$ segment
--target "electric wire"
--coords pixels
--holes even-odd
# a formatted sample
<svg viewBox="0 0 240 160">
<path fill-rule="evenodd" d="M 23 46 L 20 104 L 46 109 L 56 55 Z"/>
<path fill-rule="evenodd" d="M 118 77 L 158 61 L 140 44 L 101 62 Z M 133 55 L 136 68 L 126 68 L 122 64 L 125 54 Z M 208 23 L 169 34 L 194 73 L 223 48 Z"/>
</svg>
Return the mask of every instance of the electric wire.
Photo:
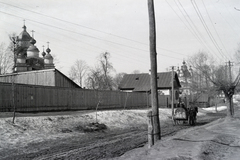
<svg viewBox="0 0 240 160">
<path fill-rule="evenodd" d="M 195 3 L 197 11 L 199 14 L 197 15 L 201 16 L 199 18 L 201 19 L 201 23 L 205 26 L 204 27 L 208 34 L 215 47 L 216 47 L 219 52 L 223 57 L 223 58 L 227 58 L 227 57 L 223 52 L 221 48 L 219 46 L 217 42 L 212 34 L 201 13 L 198 6 L 195 1 L 196 0 L 191 0 Z"/>
<path fill-rule="evenodd" d="M 181 13 L 185 19 L 188 24 L 188 26 L 184 21 L 174 9 L 169 3 L 167 0 L 166 1 L 169 6 L 178 17 L 185 26 L 193 35 L 198 41 L 202 45 L 206 47 L 204 43 L 203 42 L 194 29 L 188 20 L 184 15 L 184 14 L 180 8 L 179 8 L 178 4 L 176 4 L 178 8 L 178 9 Z"/>
<path fill-rule="evenodd" d="M 222 52 L 220 48 L 215 39 L 211 33 L 211 32 L 208 27 L 198 7 L 194 0 L 191 0 L 192 6 L 193 4 L 194 9 L 197 14 L 197 15 L 200 20 L 200 21 L 202 24 L 207 34 L 215 47 L 223 58 L 223 60 L 226 58 L 224 54 Z"/>
<path fill-rule="evenodd" d="M 203 0 L 202 1 L 202 3 L 206 11 L 208 17 L 210 21 L 215 32 L 216 33 L 219 40 L 226 53 L 228 53 L 228 52 L 220 37 L 218 32 L 217 32 L 216 28 L 213 23 L 212 19 L 209 13 Z M 226 56 L 225 53 L 224 55 Z"/>
<path fill-rule="evenodd" d="M 58 18 L 44 14 L 34 11 L 30 10 L 17 6 L 9 4 L 4 2 L 0 2 L 0 3 L 13 7 L 23 10 L 33 13 L 46 17 L 51 18 L 55 20 L 56 20 L 70 24 L 80 27 L 84 28 L 98 32 L 106 34 L 112 36 L 116 37 L 130 41 L 145 45 L 149 45 L 148 44 L 134 40 L 124 37 L 114 34 L 106 32 L 99 30 L 89 27 L 75 23 L 68 21 Z M 167 51 L 173 53 L 182 54 L 180 55 L 189 56 L 175 51 L 171 51 L 171 50 L 160 47 L 156 47 L 159 49 Z"/>
<path fill-rule="evenodd" d="M 207 42 L 204 37 L 196 26 L 195 24 L 185 9 L 179 0 L 178 1 L 179 5 L 180 5 L 184 12 L 187 16 L 190 21 L 190 22 L 193 26 L 193 27 L 203 40 L 205 43 Z M 221 59 L 211 48 L 212 51 L 216 56 L 220 61 Z"/>
<path fill-rule="evenodd" d="M 210 48 L 212 47 L 206 46 L 208 45 L 203 42 L 207 42 L 206 41 L 197 28 L 192 21 L 190 17 L 187 13 L 185 9 L 184 10 L 183 6 L 181 6 L 184 11 L 184 12 L 180 9 L 179 4 L 174 0 L 175 3 L 178 8 L 178 9 L 188 24 L 196 36 L 197 37 L 198 37 L 197 39 L 199 40 L 201 44 L 213 52 L 215 52 Z M 185 16 L 186 13 L 187 17 Z M 184 13 L 185 11 L 185 14 Z"/>
</svg>

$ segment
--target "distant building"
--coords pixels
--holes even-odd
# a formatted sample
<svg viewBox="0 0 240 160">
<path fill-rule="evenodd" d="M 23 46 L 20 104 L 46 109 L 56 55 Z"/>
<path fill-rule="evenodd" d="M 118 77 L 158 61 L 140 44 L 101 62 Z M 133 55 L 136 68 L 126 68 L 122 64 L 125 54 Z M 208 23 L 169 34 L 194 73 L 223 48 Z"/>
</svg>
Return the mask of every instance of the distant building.
<svg viewBox="0 0 240 160">
<path fill-rule="evenodd" d="M 191 94 L 192 77 L 192 70 L 191 65 L 189 70 L 188 68 L 185 61 L 183 61 L 183 62 L 180 70 L 178 66 L 178 68 L 177 72 L 180 82 L 181 86 L 182 86 L 180 90 L 183 97 L 184 96 L 190 96 Z"/>
<path fill-rule="evenodd" d="M 35 70 L 52 69 L 56 68 L 55 67 L 53 62 L 53 58 L 51 54 L 50 55 L 51 50 L 49 48 L 49 44 L 48 47 L 46 50 L 47 53 L 46 54 L 43 50 L 42 55 L 42 57 L 39 56 L 39 49 L 35 46 L 36 42 L 36 41 L 33 36 L 31 37 L 29 33 L 27 32 L 27 28 L 24 23 L 23 30 L 17 37 L 11 37 L 13 38 L 14 48 L 14 72 L 23 72 Z"/>
</svg>

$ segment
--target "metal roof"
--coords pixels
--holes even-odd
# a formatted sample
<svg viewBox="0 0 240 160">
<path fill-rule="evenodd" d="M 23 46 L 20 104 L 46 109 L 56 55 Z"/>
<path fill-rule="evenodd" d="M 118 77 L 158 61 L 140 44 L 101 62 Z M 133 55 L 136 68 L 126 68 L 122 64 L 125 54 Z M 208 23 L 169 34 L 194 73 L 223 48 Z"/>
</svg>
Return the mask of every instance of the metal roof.
<svg viewBox="0 0 240 160">
<path fill-rule="evenodd" d="M 150 83 L 150 75 L 146 73 L 142 73 L 142 74 L 125 74 L 119 86 L 119 89 L 121 90 L 125 90 L 142 91 L 150 91 L 151 88 Z M 162 72 L 157 74 L 158 79 L 157 81 L 158 89 L 171 89 L 172 87 L 172 72 Z M 180 88 L 181 86 L 176 72 L 175 71 L 175 76 L 174 87 L 176 88 Z"/>
</svg>

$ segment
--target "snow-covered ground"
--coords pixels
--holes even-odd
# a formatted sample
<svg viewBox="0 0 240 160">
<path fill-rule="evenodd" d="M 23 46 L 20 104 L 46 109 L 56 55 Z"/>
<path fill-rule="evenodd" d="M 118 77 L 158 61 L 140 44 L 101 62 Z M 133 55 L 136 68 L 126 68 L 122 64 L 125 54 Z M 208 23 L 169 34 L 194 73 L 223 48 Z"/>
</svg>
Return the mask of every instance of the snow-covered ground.
<svg viewBox="0 0 240 160">
<path fill-rule="evenodd" d="M 84 135 L 89 133 L 83 132 L 83 128 L 90 123 L 98 122 L 106 125 L 109 130 L 118 130 L 144 126 L 147 122 L 147 109 L 141 109 L 137 110 L 124 110 L 102 111 L 97 111 L 97 117 L 95 111 L 90 111 L 84 112 L 80 111 L 70 112 L 63 112 L 55 113 L 47 112 L 49 113 L 24 114 L 18 113 L 14 125 L 12 122 L 11 113 L 0 113 L 0 147 L 0 151 L 6 148 L 18 148 L 23 147 L 30 143 L 35 143 L 53 139 L 61 138 L 74 135 L 73 134 L 84 137 Z M 160 109 L 160 117 L 161 121 L 168 119 L 171 113 L 171 109 Z M 1 118 L 1 117 L 7 117 L 8 118 Z"/>
<path fill-rule="evenodd" d="M 127 129 L 135 127 L 140 127 L 147 123 L 147 109 L 141 109 L 137 110 L 126 110 L 104 111 L 97 111 L 97 117 L 95 111 L 82 112 L 78 111 L 65 113 L 58 113 L 54 114 L 48 113 L 34 114 L 22 114 L 18 113 L 16 119 L 15 124 L 12 124 L 12 117 L 6 117 L 6 114 L 12 115 L 10 113 L 0 113 L 0 151 L 8 148 L 20 148 L 25 146 L 30 143 L 34 143 L 70 136 L 74 134 L 80 137 L 88 133 L 81 131 L 87 124 L 94 122 L 104 123 L 108 128 L 109 130 L 120 129 Z M 221 119 L 200 127 L 193 127 L 189 129 L 181 131 L 174 136 L 172 136 L 163 139 L 149 149 L 147 146 L 137 149 L 128 152 L 122 156 L 115 159 L 186 159 L 239 159 L 240 155 L 240 120 L 236 118 L 234 119 Z M 170 121 L 171 109 L 159 109 L 161 125 L 164 125 L 164 122 Z M 212 113 L 216 112 L 215 107 L 199 109 L 198 116 L 203 116 L 207 113 Z M 219 106 L 216 111 L 226 110 L 226 106 Z"/>
</svg>

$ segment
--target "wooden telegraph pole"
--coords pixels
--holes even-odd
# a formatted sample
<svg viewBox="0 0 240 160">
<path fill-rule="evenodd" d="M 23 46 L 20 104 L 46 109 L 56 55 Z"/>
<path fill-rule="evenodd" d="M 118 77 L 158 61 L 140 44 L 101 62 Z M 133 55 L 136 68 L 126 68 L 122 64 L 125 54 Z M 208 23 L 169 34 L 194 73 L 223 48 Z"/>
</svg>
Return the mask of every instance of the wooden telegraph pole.
<svg viewBox="0 0 240 160">
<path fill-rule="evenodd" d="M 159 118 L 158 101 L 157 82 L 157 64 L 156 41 L 156 33 L 155 24 L 154 5 L 153 0 L 148 0 L 148 4 L 149 20 L 149 33 L 150 33 L 149 37 L 150 43 L 150 53 L 151 71 L 151 95 L 152 107 L 152 111 L 151 115 L 152 123 L 153 144 L 153 146 L 155 142 L 161 139 L 160 124 Z"/>
<path fill-rule="evenodd" d="M 172 95 L 171 93 L 171 98 L 172 104 L 171 102 L 172 116 L 172 120 L 174 120 L 174 98 L 175 100 L 174 93 L 174 66 L 172 66 L 172 93 L 171 91 Z"/>
</svg>

